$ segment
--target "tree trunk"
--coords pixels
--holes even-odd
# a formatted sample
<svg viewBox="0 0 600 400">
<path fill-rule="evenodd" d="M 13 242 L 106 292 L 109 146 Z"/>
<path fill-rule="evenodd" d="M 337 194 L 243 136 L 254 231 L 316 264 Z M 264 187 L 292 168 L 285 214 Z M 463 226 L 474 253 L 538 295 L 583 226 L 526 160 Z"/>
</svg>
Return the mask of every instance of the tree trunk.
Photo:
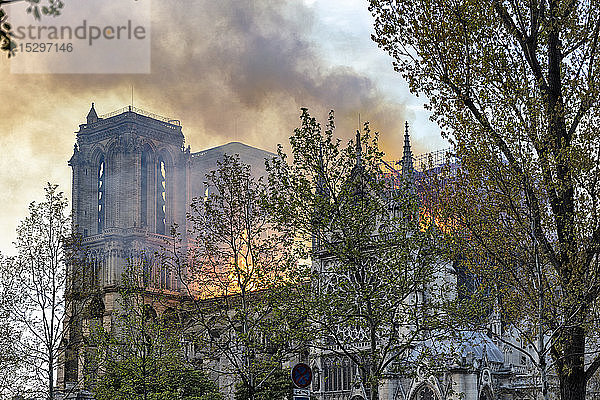
<svg viewBox="0 0 600 400">
<path fill-rule="evenodd" d="M 370 388 L 370 397 L 369 395 L 370 400 L 379 400 L 379 377 L 378 377 L 375 365 L 375 360 L 372 360 L 369 369 L 369 374 L 368 378 L 369 380 L 368 385 Z"/>
<path fill-rule="evenodd" d="M 563 359 L 559 371 L 560 396 L 561 400 L 585 400 L 586 394 L 586 381 L 584 363 L 585 341 L 585 335 L 583 327 L 574 327 L 566 329 L 561 339 L 564 344 L 562 354 Z"/>
<path fill-rule="evenodd" d="M 54 361 L 52 356 L 51 354 L 49 358 L 48 369 L 48 399 L 50 400 L 54 400 L 54 388 L 53 383 Z"/>
<path fill-rule="evenodd" d="M 370 399 L 373 400 L 379 400 L 379 394 L 378 390 L 379 388 L 377 383 L 371 383 L 371 388 Z"/>
</svg>

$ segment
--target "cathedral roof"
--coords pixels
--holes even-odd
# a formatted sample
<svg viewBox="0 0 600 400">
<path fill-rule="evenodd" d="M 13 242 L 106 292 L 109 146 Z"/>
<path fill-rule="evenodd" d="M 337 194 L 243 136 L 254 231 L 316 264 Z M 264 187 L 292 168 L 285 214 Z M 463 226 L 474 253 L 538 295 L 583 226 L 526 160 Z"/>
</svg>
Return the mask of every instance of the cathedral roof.
<svg viewBox="0 0 600 400">
<path fill-rule="evenodd" d="M 216 169 L 218 160 L 222 159 L 224 154 L 231 156 L 238 155 L 241 162 L 250 166 L 253 174 L 257 177 L 266 176 L 265 163 L 265 159 L 270 159 L 276 155 L 271 152 L 253 147 L 239 142 L 231 142 L 226 144 L 191 154 L 191 178 L 193 187 L 192 190 L 196 195 L 202 191 L 202 184 L 206 179 L 206 174 L 210 171 Z"/>
<path fill-rule="evenodd" d="M 217 155 L 217 156 L 225 154 L 231 155 L 238 154 L 254 154 L 263 158 L 265 154 L 269 154 L 271 156 L 275 156 L 276 154 L 260 149 L 256 148 L 240 142 L 231 142 L 229 143 L 211 148 L 198 152 L 192 154 L 193 157 L 201 157 L 213 155 Z"/>
<path fill-rule="evenodd" d="M 434 358 L 454 358 L 469 359 L 501 364 L 504 363 L 504 356 L 502 352 L 487 335 L 480 332 L 468 331 L 462 331 L 455 338 L 429 339 L 423 342 L 414 350 L 413 354 L 414 360 L 425 353 L 436 357 Z"/>
</svg>

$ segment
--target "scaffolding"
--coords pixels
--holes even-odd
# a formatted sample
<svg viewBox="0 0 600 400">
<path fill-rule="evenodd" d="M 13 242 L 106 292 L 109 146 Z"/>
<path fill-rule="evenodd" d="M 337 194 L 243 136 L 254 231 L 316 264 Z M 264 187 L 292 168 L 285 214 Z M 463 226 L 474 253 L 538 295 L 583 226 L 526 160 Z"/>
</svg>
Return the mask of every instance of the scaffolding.
<svg viewBox="0 0 600 400">
<path fill-rule="evenodd" d="M 456 164 L 456 157 L 451 148 L 444 148 L 446 149 L 441 149 L 431 152 L 421 154 L 417 156 L 413 157 L 413 161 L 414 169 L 419 172 L 422 172 L 438 168 L 447 165 Z M 400 163 L 401 161 L 396 162 Z"/>
<path fill-rule="evenodd" d="M 458 160 L 451 148 L 446 148 L 431 152 L 423 153 L 413 157 L 413 168 L 414 178 L 418 187 L 422 189 L 422 186 L 426 185 L 426 181 L 434 176 L 444 172 L 444 180 L 455 176 L 459 165 Z M 388 161 L 382 160 L 381 164 L 381 168 L 384 175 L 389 181 L 392 188 L 399 188 L 403 185 L 402 170 L 402 159 L 394 161 Z"/>
<path fill-rule="evenodd" d="M 413 166 L 414 170 L 418 175 L 427 171 L 432 171 L 439 170 L 444 166 L 458 165 L 456 157 L 451 148 L 446 148 L 433 151 L 434 152 L 423 153 L 413 157 Z M 388 161 L 382 160 L 382 166 L 385 174 L 401 176 L 402 172 L 402 159 L 394 161 Z"/>
</svg>

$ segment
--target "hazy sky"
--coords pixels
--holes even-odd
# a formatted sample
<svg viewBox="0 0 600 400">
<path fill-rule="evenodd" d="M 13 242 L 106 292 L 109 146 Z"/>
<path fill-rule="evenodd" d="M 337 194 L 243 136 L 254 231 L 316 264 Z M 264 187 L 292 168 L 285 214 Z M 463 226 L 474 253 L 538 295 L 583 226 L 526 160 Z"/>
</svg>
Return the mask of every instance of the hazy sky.
<svg viewBox="0 0 600 400">
<path fill-rule="evenodd" d="M 423 98 L 411 96 L 402 77 L 393 71 L 390 58 L 370 40 L 372 19 L 363 0 L 261 0 L 253 1 L 231 0 L 153 0 L 152 7 L 151 47 L 151 73 L 135 75 L 96 75 L 82 74 L 24 75 L 10 74 L 10 63 L 5 54 L 0 55 L 0 86 L 3 102 L 0 108 L 0 204 L 0 252 L 11 253 L 17 223 L 26 215 L 29 202 L 41 199 L 46 181 L 57 183 L 70 198 L 70 169 L 66 164 L 71 155 L 78 125 L 84 121 L 92 101 L 100 115 L 131 104 L 131 85 L 134 86 L 134 106 L 181 121 L 187 144 L 195 151 L 238 140 L 267 150 L 274 150 L 278 142 L 285 144 L 299 120 L 300 107 L 308 107 L 312 114 L 324 120 L 329 109 L 335 109 L 338 136 L 351 137 L 357 126 L 359 112 L 362 121 L 369 120 L 373 129 L 380 132 L 383 146 L 390 160 L 400 158 L 404 120 L 411 124 L 415 153 L 440 149 L 447 146 L 423 109 Z"/>
</svg>

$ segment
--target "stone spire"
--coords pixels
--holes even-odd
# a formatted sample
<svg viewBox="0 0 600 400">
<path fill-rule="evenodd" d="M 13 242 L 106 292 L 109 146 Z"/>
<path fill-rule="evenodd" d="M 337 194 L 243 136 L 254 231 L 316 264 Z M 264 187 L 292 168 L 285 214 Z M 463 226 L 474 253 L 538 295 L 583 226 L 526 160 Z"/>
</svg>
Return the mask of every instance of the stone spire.
<svg viewBox="0 0 600 400">
<path fill-rule="evenodd" d="M 403 150 L 403 157 L 401 162 L 403 179 L 405 179 L 409 184 L 414 182 L 414 178 L 413 157 L 411 149 L 410 139 L 409 132 L 409 125 L 407 120 L 405 123 L 404 145 Z"/>
<path fill-rule="evenodd" d="M 317 180 L 316 191 L 317 197 L 314 209 L 313 222 L 312 243 L 312 247 L 313 251 L 317 251 L 321 249 L 320 227 L 321 227 L 322 208 L 328 203 L 328 191 L 326 185 L 323 154 L 322 143 L 319 143 L 318 166 L 319 170 Z"/>
<path fill-rule="evenodd" d="M 323 195 L 327 195 L 327 191 L 326 184 L 324 176 L 325 171 L 324 170 L 324 161 L 323 156 L 322 145 L 323 144 L 319 143 L 319 156 L 318 161 L 320 170 L 319 173 L 317 180 L 317 193 Z"/>
<path fill-rule="evenodd" d="M 362 164 L 362 147 L 359 130 L 357 130 L 356 133 L 356 166 L 361 168 Z"/>
<path fill-rule="evenodd" d="M 87 124 L 90 124 L 98 121 L 98 116 L 94 107 L 94 103 L 92 102 L 91 108 L 87 116 Z"/>
<path fill-rule="evenodd" d="M 356 132 L 355 155 L 356 159 L 355 164 L 350 173 L 349 183 L 353 186 L 352 192 L 354 196 L 363 196 L 367 182 L 368 178 L 366 175 L 365 167 L 362 164 L 362 146 L 360 134 L 359 129 Z"/>
</svg>

